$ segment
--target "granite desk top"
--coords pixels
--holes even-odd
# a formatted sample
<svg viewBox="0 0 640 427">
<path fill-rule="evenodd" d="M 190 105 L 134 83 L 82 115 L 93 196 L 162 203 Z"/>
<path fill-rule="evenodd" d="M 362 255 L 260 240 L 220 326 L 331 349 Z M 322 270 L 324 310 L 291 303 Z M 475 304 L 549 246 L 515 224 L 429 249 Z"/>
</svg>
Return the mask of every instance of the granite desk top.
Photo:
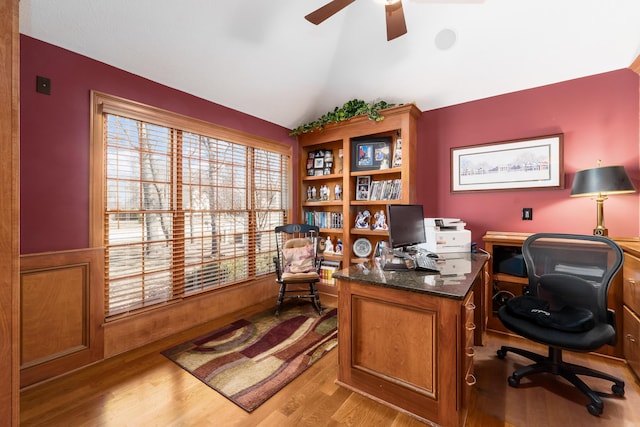
<svg viewBox="0 0 640 427">
<path fill-rule="evenodd" d="M 386 271 L 373 262 L 355 265 L 333 273 L 333 279 L 360 282 L 383 287 L 456 299 L 464 299 L 484 265 L 489 258 L 485 253 L 449 253 L 440 255 L 439 260 L 441 271 L 437 273 L 426 271 L 407 270 L 401 271 Z"/>
</svg>

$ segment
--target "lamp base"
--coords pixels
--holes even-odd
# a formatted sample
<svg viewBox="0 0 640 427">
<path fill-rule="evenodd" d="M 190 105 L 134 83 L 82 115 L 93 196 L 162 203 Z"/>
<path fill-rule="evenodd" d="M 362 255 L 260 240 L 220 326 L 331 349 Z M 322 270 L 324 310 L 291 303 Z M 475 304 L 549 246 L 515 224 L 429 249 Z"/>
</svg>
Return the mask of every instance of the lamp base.
<svg viewBox="0 0 640 427">
<path fill-rule="evenodd" d="M 608 229 L 603 227 L 597 227 L 593 229 L 593 235 L 602 236 L 608 236 Z"/>
</svg>

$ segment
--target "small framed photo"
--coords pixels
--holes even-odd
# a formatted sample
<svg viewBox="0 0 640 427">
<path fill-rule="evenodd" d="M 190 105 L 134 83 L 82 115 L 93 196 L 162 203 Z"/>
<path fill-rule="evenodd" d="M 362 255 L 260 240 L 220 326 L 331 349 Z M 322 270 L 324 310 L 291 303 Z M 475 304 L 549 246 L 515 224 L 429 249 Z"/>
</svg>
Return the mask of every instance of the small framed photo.
<svg viewBox="0 0 640 427">
<path fill-rule="evenodd" d="M 314 168 L 316 169 L 320 169 L 324 168 L 324 158 L 320 157 L 316 157 L 315 159 L 314 157 Z"/>
<path fill-rule="evenodd" d="M 331 173 L 331 168 L 329 167 L 325 167 L 323 170 L 323 175 L 330 175 Z"/>
<path fill-rule="evenodd" d="M 307 160 L 306 168 L 307 170 L 315 168 L 314 167 L 314 160 L 311 158 Z"/>
<path fill-rule="evenodd" d="M 369 200 L 369 193 L 371 180 L 371 176 L 358 176 L 356 182 L 356 200 Z"/>
<path fill-rule="evenodd" d="M 402 166 L 402 140 L 403 139 L 400 138 L 396 139 L 393 156 L 392 167 L 398 167 Z"/>
</svg>

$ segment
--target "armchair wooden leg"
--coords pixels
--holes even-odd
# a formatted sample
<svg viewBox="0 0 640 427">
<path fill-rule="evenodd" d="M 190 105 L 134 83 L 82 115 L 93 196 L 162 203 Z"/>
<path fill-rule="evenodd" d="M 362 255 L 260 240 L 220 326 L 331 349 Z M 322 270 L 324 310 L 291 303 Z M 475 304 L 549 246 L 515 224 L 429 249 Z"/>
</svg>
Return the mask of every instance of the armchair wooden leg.
<svg viewBox="0 0 640 427">
<path fill-rule="evenodd" d="M 321 304 L 319 295 L 316 284 L 314 283 L 310 283 L 310 290 L 312 297 L 313 295 L 312 302 L 317 311 L 319 315 L 323 315 L 323 310 Z"/>
<path fill-rule="evenodd" d="M 285 284 L 281 284 L 280 286 L 277 303 L 277 306 L 275 314 L 277 316 L 279 316 L 280 310 L 281 307 L 284 299 L 284 297 L 286 290 L 286 286 Z"/>
</svg>

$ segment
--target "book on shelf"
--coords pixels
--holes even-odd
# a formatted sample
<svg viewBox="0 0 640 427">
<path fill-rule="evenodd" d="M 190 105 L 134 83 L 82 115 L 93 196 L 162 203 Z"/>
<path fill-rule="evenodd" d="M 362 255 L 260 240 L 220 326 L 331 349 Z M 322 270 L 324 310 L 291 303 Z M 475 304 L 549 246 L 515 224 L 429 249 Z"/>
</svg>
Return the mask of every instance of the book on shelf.
<svg viewBox="0 0 640 427">
<path fill-rule="evenodd" d="M 327 284 L 335 285 L 335 280 L 332 276 L 334 272 L 340 269 L 341 261 L 331 260 L 323 260 L 321 267 L 321 280 Z"/>
<path fill-rule="evenodd" d="M 343 227 L 343 213 L 339 212 L 311 211 L 307 211 L 305 214 L 305 222 L 310 225 L 314 225 L 321 228 L 342 229 Z"/>
<path fill-rule="evenodd" d="M 374 181 L 371 183 L 371 187 L 369 200 L 396 200 L 400 199 L 402 191 L 401 190 L 401 186 L 402 184 L 400 179 L 393 179 L 391 180 L 384 180 Z"/>
</svg>

